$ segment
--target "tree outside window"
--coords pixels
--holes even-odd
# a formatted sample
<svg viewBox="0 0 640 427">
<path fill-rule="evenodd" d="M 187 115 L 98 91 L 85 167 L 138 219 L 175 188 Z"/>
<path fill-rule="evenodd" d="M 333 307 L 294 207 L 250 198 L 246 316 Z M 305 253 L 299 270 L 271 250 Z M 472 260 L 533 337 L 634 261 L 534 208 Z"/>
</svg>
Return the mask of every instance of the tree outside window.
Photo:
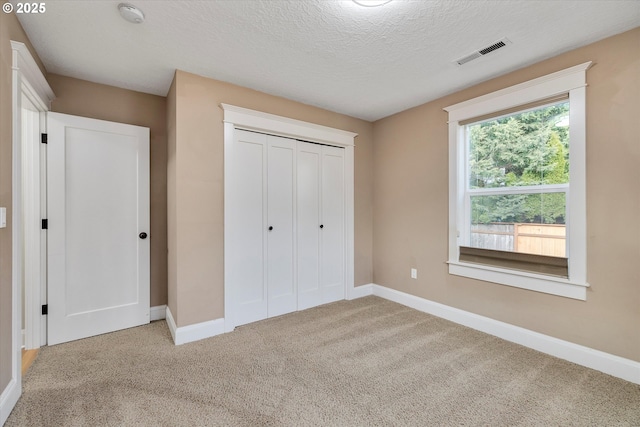
<svg viewBox="0 0 640 427">
<path fill-rule="evenodd" d="M 564 226 L 566 222 L 566 193 L 569 187 L 569 101 L 563 102 L 467 125 L 465 129 L 467 138 L 468 180 L 467 192 L 472 247 L 534 253 L 542 255 L 565 256 L 564 239 L 561 245 L 556 240 L 564 236 Z M 527 234 L 540 234 L 542 237 L 530 236 L 530 242 L 518 244 L 518 224 L 540 225 L 536 230 L 530 226 L 526 228 Z M 562 228 L 548 228 L 541 225 L 557 225 Z M 551 239 L 555 242 L 545 242 L 539 239 Z M 521 233 L 520 240 L 528 237 Z"/>
</svg>

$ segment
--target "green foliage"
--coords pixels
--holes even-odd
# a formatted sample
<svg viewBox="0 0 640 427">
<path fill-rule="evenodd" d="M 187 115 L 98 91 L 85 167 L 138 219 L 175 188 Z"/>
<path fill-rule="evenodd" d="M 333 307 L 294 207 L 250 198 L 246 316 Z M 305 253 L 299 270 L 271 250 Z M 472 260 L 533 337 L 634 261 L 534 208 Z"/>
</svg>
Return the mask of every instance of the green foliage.
<svg viewBox="0 0 640 427">
<path fill-rule="evenodd" d="M 565 103 L 555 105 L 468 126 L 470 173 L 470 188 L 487 188 L 558 184 L 569 182 L 569 127 L 555 125 L 563 118 L 568 116 L 569 103 Z M 565 193 L 546 193 L 544 194 L 528 194 L 472 197 L 472 223 L 509 222 L 565 223 Z"/>
</svg>

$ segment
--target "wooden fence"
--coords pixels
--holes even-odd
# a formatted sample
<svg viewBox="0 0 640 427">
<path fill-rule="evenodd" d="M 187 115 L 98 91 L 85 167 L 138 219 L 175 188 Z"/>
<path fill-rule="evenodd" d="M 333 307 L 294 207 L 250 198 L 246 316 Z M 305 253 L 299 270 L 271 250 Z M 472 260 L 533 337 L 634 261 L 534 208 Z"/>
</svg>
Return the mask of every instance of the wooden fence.
<svg viewBox="0 0 640 427">
<path fill-rule="evenodd" d="M 566 226 L 559 224 L 517 223 L 494 223 L 490 224 L 473 224 L 471 232 L 471 247 L 527 253 L 560 257 L 566 257 Z"/>
</svg>

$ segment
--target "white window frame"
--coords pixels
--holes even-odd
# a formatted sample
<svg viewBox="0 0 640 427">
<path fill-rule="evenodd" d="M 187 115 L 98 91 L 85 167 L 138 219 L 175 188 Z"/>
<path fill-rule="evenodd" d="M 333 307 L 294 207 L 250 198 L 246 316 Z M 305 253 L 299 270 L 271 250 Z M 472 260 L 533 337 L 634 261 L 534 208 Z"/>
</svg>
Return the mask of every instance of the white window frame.
<svg viewBox="0 0 640 427">
<path fill-rule="evenodd" d="M 591 61 L 444 108 L 449 114 L 449 253 L 448 262 L 450 274 L 536 291 L 586 301 L 586 291 L 588 287 L 586 269 L 586 72 L 592 64 Z M 570 189 L 567 193 L 567 250 L 569 279 L 522 271 L 459 261 L 459 247 L 465 244 L 466 221 L 467 169 L 465 125 L 461 126 L 459 122 L 554 97 L 568 93 L 570 105 Z"/>
</svg>

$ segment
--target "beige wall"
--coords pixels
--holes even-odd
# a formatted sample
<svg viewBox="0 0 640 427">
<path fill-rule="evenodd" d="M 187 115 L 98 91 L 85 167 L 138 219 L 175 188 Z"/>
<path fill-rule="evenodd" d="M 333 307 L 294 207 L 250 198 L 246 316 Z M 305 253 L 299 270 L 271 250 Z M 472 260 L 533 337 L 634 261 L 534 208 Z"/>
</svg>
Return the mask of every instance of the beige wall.
<svg viewBox="0 0 640 427">
<path fill-rule="evenodd" d="M 12 288 L 11 282 L 12 272 L 12 229 L 11 225 L 12 217 L 12 87 L 12 52 L 10 44 L 10 40 L 26 43 L 40 68 L 44 71 L 42 64 L 14 14 L 1 13 L 0 18 L 0 207 L 7 207 L 7 227 L 0 230 L 0 394 L 5 389 L 11 379 L 11 350 Z"/>
<path fill-rule="evenodd" d="M 179 327 L 223 317 L 223 131 L 221 102 L 356 132 L 355 179 L 355 270 L 356 286 L 372 282 L 640 362 L 640 270 L 634 265 L 640 257 L 640 167 L 640 119 L 640 28 L 559 56 L 371 124 L 367 122 L 226 83 L 178 71 L 167 99 L 54 75 L 47 76 L 57 96 L 54 111 L 151 127 L 152 239 L 152 306 L 168 302 Z M 447 117 L 443 107 L 590 60 L 597 64 L 587 73 L 588 258 L 590 288 L 587 301 L 583 302 L 448 275 L 446 266 L 448 214 Z M 0 391 L 10 380 L 11 326 L 11 59 L 9 39 L 29 42 L 14 15 L 0 14 L 0 206 L 8 207 L 8 227 L 0 230 Z M 419 280 L 409 280 L 409 268 L 419 268 Z"/>
<path fill-rule="evenodd" d="M 167 143 L 166 98 L 142 93 L 53 74 L 48 74 L 47 79 L 56 96 L 52 104 L 52 111 L 73 115 L 136 125 L 150 128 L 150 212 L 151 280 L 151 306 L 167 304 L 167 167 Z"/>
<path fill-rule="evenodd" d="M 640 28 L 567 53 L 384 119 L 374 123 L 374 282 L 421 297 L 637 361 L 640 357 L 640 236 Z M 443 107 L 578 64 L 592 60 L 596 63 L 587 73 L 587 176 L 588 280 L 591 285 L 585 302 L 449 275 L 447 271 L 448 229 L 448 145 L 447 115 Z M 418 268 L 418 280 L 409 279 L 410 267 Z"/>
<path fill-rule="evenodd" d="M 223 317 L 224 288 L 223 281 L 223 111 L 218 104 L 225 103 L 359 133 L 356 139 L 355 162 L 355 285 L 371 283 L 372 277 L 372 124 L 364 121 L 226 83 L 179 71 L 175 75 L 175 92 L 168 94 L 171 99 L 175 94 L 176 110 L 176 133 L 175 152 L 170 148 L 169 163 L 169 188 L 176 193 L 168 197 L 174 204 L 169 206 L 170 215 L 175 208 L 175 230 L 169 232 L 175 235 L 175 241 L 170 240 L 169 251 L 170 265 L 175 262 L 176 268 L 175 284 L 170 276 L 169 295 L 176 294 L 175 302 L 170 298 L 170 307 L 179 327 Z"/>
</svg>

